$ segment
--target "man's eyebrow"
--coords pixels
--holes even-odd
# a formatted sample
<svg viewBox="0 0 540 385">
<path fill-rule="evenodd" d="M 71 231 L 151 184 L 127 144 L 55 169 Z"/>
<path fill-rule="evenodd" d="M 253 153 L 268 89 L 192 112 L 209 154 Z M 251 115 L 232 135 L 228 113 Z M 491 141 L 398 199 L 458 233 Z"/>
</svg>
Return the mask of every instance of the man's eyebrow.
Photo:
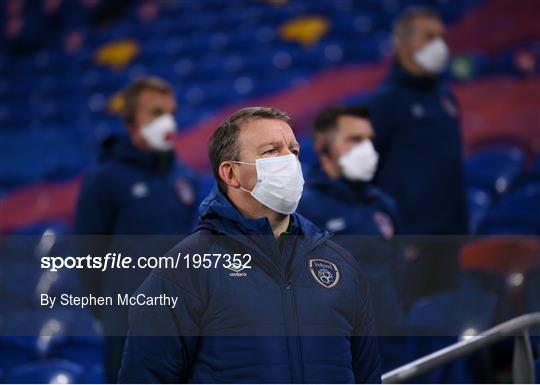
<svg viewBox="0 0 540 385">
<path fill-rule="evenodd" d="M 265 147 L 271 146 L 278 147 L 282 145 L 282 143 L 278 141 L 274 141 L 270 142 L 264 143 L 258 146 L 257 149 L 261 149 Z"/>
</svg>

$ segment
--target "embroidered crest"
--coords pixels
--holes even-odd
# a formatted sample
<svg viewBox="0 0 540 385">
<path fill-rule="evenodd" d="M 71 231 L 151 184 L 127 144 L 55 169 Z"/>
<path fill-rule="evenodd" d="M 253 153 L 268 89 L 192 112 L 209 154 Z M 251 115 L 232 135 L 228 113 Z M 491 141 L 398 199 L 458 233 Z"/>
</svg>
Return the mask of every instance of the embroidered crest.
<svg viewBox="0 0 540 385">
<path fill-rule="evenodd" d="M 326 288 L 332 288 L 336 286 L 339 281 L 340 277 L 339 269 L 334 263 L 321 259 L 309 259 L 309 266 L 310 272 L 314 279 L 322 286 Z"/>
<path fill-rule="evenodd" d="M 191 185 L 189 182 L 181 178 L 177 179 L 175 183 L 176 191 L 179 197 L 183 204 L 188 205 L 190 205 L 194 203 L 195 199 L 195 194 Z"/>
<path fill-rule="evenodd" d="M 394 232 L 394 228 L 392 220 L 388 215 L 382 212 L 375 212 L 373 219 L 377 227 L 384 238 L 389 239 L 393 238 Z"/>
<path fill-rule="evenodd" d="M 457 117 L 458 115 L 458 108 L 449 98 L 445 96 L 444 95 L 441 99 L 441 104 L 445 111 L 452 117 Z"/>
</svg>

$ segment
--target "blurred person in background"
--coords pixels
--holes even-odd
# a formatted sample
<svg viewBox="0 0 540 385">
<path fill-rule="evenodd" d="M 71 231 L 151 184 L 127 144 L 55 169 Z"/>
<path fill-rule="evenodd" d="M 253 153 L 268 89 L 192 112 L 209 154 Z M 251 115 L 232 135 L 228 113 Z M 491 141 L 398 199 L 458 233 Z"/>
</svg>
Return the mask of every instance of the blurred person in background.
<svg viewBox="0 0 540 385">
<path fill-rule="evenodd" d="M 374 133 L 370 120 L 370 115 L 366 105 L 329 107 L 319 113 L 313 124 L 312 135 L 318 159 L 311 167 L 306 178 L 306 184 L 299 207 L 299 212 L 316 224 L 337 235 L 334 240 L 352 253 L 360 264 L 370 284 L 376 332 L 380 336 L 393 334 L 399 326 L 403 314 L 401 302 L 398 296 L 400 275 L 401 257 L 397 245 L 393 242 L 398 214 L 394 200 L 373 184 L 372 180 L 376 171 L 379 157 L 373 145 Z M 391 346 L 388 339 L 380 339 L 383 370 L 392 367 Z"/>
<path fill-rule="evenodd" d="M 400 223 L 403 234 L 418 235 L 423 237 L 421 244 L 410 248 L 408 254 L 410 271 L 407 275 L 407 295 L 411 301 L 418 297 L 454 287 L 458 276 L 458 262 L 456 248 L 448 241 L 425 239 L 430 235 L 464 235 L 468 233 L 466 198 L 462 154 L 462 141 L 459 122 L 459 108 L 448 84 L 441 78 L 449 60 L 449 50 L 446 40 L 446 29 L 439 15 L 430 9 L 420 8 L 410 8 L 399 17 L 394 26 L 395 59 L 389 75 L 371 98 L 369 105 L 375 131 L 375 147 L 381 156 L 375 182 L 396 200 L 400 215 Z"/>
<path fill-rule="evenodd" d="M 77 206 L 75 225 L 75 234 L 97 236 L 87 244 L 80 244 L 82 256 L 91 251 L 95 255 L 104 255 L 108 252 L 136 253 L 135 256 L 150 255 L 160 255 L 176 244 L 158 235 L 185 235 L 190 233 L 194 224 L 196 210 L 197 182 L 193 173 L 178 161 L 173 150 L 176 129 L 175 114 L 177 106 L 172 87 L 162 79 L 155 77 L 144 77 L 134 81 L 123 92 L 123 115 L 127 132 L 108 138 L 104 143 L 98 164 L 85 175 Z M 146 269 L 120 269 L 102 272 L 98 270 L 83 270 L 80 275 L 84 292 L 98 295 L 114 295 L 121 293 L 133 293 L 148 273 Z M 127 311 L 119 307 L 109 310 L 98 308 L 95 314 L 101 322 L 104 336 L 123 336 L 127 330 Z M 106 339 L 106 366 L 108 370 L 108 382 L 115 382 L 123 344 L 123 337 Z M 151 235 L 130 250 L 128 240 L 118 235 Z M 105 234 L 118 236 L 104 238 Z"/>
</svg>

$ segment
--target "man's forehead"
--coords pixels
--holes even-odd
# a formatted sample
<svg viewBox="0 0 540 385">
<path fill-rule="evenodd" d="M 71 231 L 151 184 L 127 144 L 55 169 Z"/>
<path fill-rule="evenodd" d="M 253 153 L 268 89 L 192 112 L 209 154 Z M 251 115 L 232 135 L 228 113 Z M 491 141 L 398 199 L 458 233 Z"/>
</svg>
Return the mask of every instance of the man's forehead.
<svg viewBox="0 0 540 385">
<path fill-rule="evenodd" d="M 155 90 L 150 89 L 146 89 L 141 91 L 139 95 L 139 101 L 142 101 L 146 103 L 163 104 L 161 103 L 172 104 L 176 105 L 176 100 L 173 94 L 165 93 Z"/>
<path fill-rule="evenodd" d="M 444 25 L 440 19 L 432 17 L 418 17 L 413 20 L 412 19 L 412 24 L 413 28 L 435 30 L 440 31 L 444 31 L 445 29 Z"/>
<path fill-rule="evenodd" d="M 360 132 L 364 134 L 368 134 L 374 131 L 373 130 L 371 123 L 368 119 L 356 116 L 350 115 L 342 115 L 338 120 L 338 127 L 343 130 L 349 132 L 355 131 Z"/>
<path fill-rule="evenodd" d="M 279 119 L 266 119 L 263 118 L 259 119 L 253 119 L 241 125 L 240 130 L 240 135 L 245 139 L 257 145 L 266 142 L 279 142 L 286 141 L 287 143 L 291 142 L 295 143 L 296 139 L 292 129 L 288 123 Z"/>
</svg>

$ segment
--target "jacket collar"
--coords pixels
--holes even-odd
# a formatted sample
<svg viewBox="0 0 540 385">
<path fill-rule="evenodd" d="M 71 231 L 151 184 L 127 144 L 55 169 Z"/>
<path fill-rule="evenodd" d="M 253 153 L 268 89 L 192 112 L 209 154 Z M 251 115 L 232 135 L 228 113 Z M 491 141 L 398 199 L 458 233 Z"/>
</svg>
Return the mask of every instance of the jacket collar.
<svg viewBox="0 0 540 385">
<path fill-rule="evenodd" d="M 405 70 L 401 64 L 395 59 L 392 66 L 391 70 L 386 80 L 387 83 L 396 84 L 411 88 L 428 90 L 437 88 L 440 82 L 441 76 L 415 75 L 411 74 Z"/>
<path fill-rule="evenodd" d="M 255 219 L 247 218 L 241 214 L 228 198 L 221 190 L 216 183 L 213 188 L 210 194 L 204 199 L 199 208 L 199 223 L 205 224 L 218 232 L 229 235 L 245 234 L 252 235 L 273 235 L 272 229 L 267 218 L 265 217 Z M 322 234 L 326 232 L 319 228 L 296 212 L 291 215 L 291 222 L 289 230 L 291 234 L 312 235 Z"/>
<path fill-rule="evenodd" d="M 329 178 L 320 165 L 320 164 L 317 160 L 311 167 L 309 171 L 306 186 L 323 192 L 340 199 L 344 199 L 351 202 L 356 201 L 363 201 L 368 202 L 373 200 L 378 196 L 379 191 L 376 187 L 369 183 L 358 181 L 350 181 L 343 177 L 336 179 Z"/>
<path fill-rule="evenodd" d="M 102 144 L 101 159 L 114 159 L 123 163 L 130 164 L 148 170 L 152 172 L 165 173 L 171 169 L 175 162 L 175 156 L 173 151 L 159 152 L 144 151 L 134 145 L 128 135 L 124 134 L 117 134 L 106 139 Z"/>
</svg>

